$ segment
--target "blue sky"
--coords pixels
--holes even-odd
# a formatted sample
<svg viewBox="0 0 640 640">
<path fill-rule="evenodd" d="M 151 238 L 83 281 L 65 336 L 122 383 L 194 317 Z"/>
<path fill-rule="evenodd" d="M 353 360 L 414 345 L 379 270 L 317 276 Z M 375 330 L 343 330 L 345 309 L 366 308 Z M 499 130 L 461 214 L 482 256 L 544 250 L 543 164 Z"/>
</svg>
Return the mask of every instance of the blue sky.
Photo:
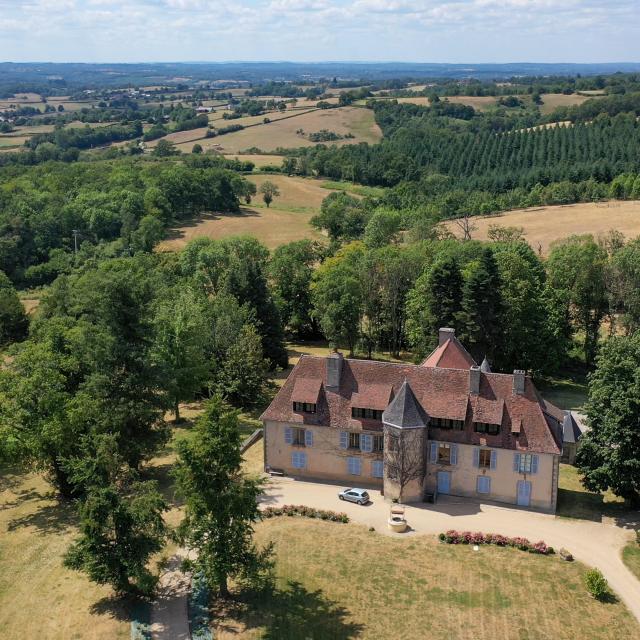
<svg viewBox="0 0 640 640">
<path fill-rule="evenodd" d="M 336 60 L 361 61 L 469 62 L 589 62 L 640 61 L 640 0 L 452 0 L 445 2 L 425 0 L 148 0 L 0 0 L 0 61 L 112 62 L 268 60 L 319 61 Z"/>
</svg>

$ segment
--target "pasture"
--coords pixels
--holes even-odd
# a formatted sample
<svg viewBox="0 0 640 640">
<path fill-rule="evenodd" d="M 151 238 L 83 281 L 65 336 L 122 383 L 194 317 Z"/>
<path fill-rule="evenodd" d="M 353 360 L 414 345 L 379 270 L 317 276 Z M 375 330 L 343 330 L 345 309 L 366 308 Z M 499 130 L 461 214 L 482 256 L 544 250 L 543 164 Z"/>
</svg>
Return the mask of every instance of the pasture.
<svg viewBox="0 0 640 640">
<path fill-rule="evenodd" d="M 264 181 L 268 180 L 278 185 L 281 195 L 275 198 L 269 209 L 264 205 L 259 193 L 250 205 L 241 207 L 241 212 L 233 214 L 208 213 L 171 230 L 168 239 L 160 243 L 158 250 L 163 251 L 170 251 L 182 249 L 190 240 L 202 236 L 217 239 L 237 235 L 250 235 L 256 237 L 270 249 L 289 242 L 306 238 L 322 241 L 324 236 L 309 224 L 310 219 L 319 210 L 321 202 L 332 191 L 322 188 L 321 182 L 307 179 L 280 175 L 252 175 L 247 177 L 259 187 Z"/>
<path fill-rule="evenodd" d="M 607 233 L 610 229 L 615 229 L 623 233 L 628 240 L 640 235 L 640 201 L 609 201 L 600 203 L 582 203 L 567 205 L 545 206 L 511 211 L 496 215 L 472 218 L 473 223 L 477 228 L 472 234 L 472 238 L 484 240 L 488 238 L 488 233 L 490 225 L 523 227 L 525 238 L 535 250 L 547 255 L 550 245 L 555 241 L 576 234 L 592 234 L 596 236 Z M 444 223 L 453 233 L 458 234 L 458 230 L 452 220 Z"/>
<path fill-rule="evenodd" d="M 512 548 L 482 547 L 478 553 L 469 546 L 444 545 L 427 536 L 392 538 L 354 524 L 341 524 L 301 518 L 279 517 L 260 522 L 255 529 L 258 544 L 275 543 L 277 588 L 274 594 L 242 597 L 224 607 L 213 608 L 213 626 L 217 640 L 272 638 L 295 640 L 305 637 L 343 639 L 417 638 L 469 640 L 492 640 L 499 637 L 526 640 L 591 638 L 604 640 L 639 636 L 640 627 L 621 603 L 600 603 L 588 595 L 581 578 L 586 568 L 578 562 L 566 563 L 556 556 L 535 556 Z"/>
<path fill-rule="evenodd" d="M 541 96 L 543 103 L 540 107 L 540 111 L 544 116 L 554 111 L 556 108 L 561 107 L 577 106 L 585 102 L 590 99 L 597 98 L 599 95 L 590 95 L 572 94 L 568 95 L 562 94 L 542 94 Z"/>
<path fill-rule="evenodd" d="M 440 99 L 443 100 L 447 100 L 452 103 L 462 104 L 470 106 L 479 111 L 485 111 L 497 105 L 498 98 L 491 96 L 448 96 Z"/>
</svg>

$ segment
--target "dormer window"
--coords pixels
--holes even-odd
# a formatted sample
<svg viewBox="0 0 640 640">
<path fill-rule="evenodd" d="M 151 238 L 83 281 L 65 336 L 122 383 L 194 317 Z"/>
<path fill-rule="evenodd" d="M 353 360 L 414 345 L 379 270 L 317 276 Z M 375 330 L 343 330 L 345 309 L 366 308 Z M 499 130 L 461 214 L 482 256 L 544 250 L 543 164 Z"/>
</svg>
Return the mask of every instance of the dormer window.
<svg viewBox="0 0 640 640">
<path fill-rule="evenodd" d="M 293 411 L 297 413 L 315 414 L 317 405 L 314 403 L 297 402 L 293 402 Z"/>
<path fill-rule="evenodd" d="M 474 431 L 478 433 L 484 433 L 490 435 L 497 435 L 500 430 L 500 425 L 496 424 L 487 423 L 481 422 L 474 422 Z"/>
<path fill-rule="evenodd" d="M 374 409 L 366 408 L 352 407 L 352 418 L 360 419 L 364 419 L 381 420 L 383 411 Z"/>
</svg>

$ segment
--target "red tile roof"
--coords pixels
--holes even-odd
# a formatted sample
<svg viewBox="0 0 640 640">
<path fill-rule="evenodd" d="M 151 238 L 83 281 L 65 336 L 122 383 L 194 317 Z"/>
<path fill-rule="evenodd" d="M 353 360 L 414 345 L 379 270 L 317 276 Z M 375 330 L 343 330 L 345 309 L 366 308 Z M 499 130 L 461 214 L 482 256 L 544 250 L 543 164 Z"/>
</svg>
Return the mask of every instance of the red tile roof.
<svg viewBox="0 0 640 640">
<path fill-rule="evenodd" d="M 468 369 L 477 364 L 472 357 L 455 336 L 454 336 L 439 346 L 423 361 L 422 366 L 427 367 L 434 367 L 458 369 Z"/>
<path fill-rule="evenodd" d="M 364 421 L 353 420 L 351 416 L 354 394 L 359 406 L 367 389 L 376 391 L 373 396 L 376 402 L 380 398 L 379 391 L 391 387 L 396 394 L 406 378 L 418 401 L 429 416 L 465 420 L 465 430 L 459 431 L 429 427 L 430 435 L 433 439 L 479 445 L 482 436 L 488 445 L 508 449 L 560 454 L 555 431 L 547 421 L 546 408 L 530 378 L 526 378 L 524 395 L 518 395 L 513 392 L 513 375 L 481 372 L 480 392 L 477 396 L 469 394 L 469 370 L 348 359 L 344 360 L 339 389 L 326 390 L 326 357 L 302 356 L 285 383 L 262 416 L 263 420 L 291 423 L 323 425 L 329 427 L 348 430 L 361 429 Z M 297 414 L 293 412 L 294 389 L 307 389 L 309 385 L 316 386 L 318 380 L 322 381 L 315 414 Z M 478 434 L 473 431 L 474 416 L 483 423 L 499 420 L 502 427 L 498 435 Z M 519 423 L 521 432 L 517 435 L 512 433 L 513 423 Z"/>
<path fill-rule="evenodd" d="M 366 408 L 377 410 L 384 410 L 389 404 L 392 398 L 392 393 L 393 389 L 391 384 L 363 384 L 357 386 L 357 391 L 354 391 L 351 396 L 351 407 Z"/>
<path fill-rule="evenodd" d="M 291 397 L 292 402 L 312 403 L 317 404 L 322 384 L 322 378 L 312 378 L 300 377 L 295 380 L 294 386 Z"/>
</svg>

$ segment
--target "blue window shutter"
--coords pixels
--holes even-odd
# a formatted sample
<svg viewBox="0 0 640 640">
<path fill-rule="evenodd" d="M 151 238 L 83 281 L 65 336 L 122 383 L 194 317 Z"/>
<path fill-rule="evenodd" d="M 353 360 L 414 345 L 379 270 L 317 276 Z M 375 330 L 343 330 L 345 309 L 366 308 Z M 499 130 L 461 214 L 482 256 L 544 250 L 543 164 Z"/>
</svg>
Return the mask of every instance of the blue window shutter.
<svg viewBox="0 0 640 640">
<path fill-rule="evenodd" d="M 347 449 L 348 447 L 348 440 L 349 436 L 347 431 L 341 431 L 340 434 L 340 448 L 343 449 Z"/>
<path fill-rule="evenodd" d="M 456 465 L 457 463 L 457 454 L 458 448 L 456 444 L 452 444 L 450 450 L 451 455 L 450 457 L 450 461 L 452 465 Z"/>
<path fill-rule="evenodd" d="M 497 451 L 492 449 L 491 453 L 490 464 L 490 468 L 491 470 L 495 470 L 497 466 Z"/>
<path fill-rule="evenodd" d="M 383 462 L 381 461 L 373 461 L 372 464 L 372 473 L 373 477 L 380 478 L 384 477 L 383 476 Z"/>
<path fill-rule="evenodd" d="M 313 446 L 313 433 L 311 430 L 307 429 L 305 431 L 305 446 L 309 447 Z"/>
<path fill-rule="evenodd" d="M 303 452 L 300 452 L 300 468 L 306 468 L 307 462 L 307 454 Z"/>
<path fill-rule="evenodd" d="M 290 427 L 285 427 L 284 434 L 284 439 L 286 444 L 292 444 L 293 442 L 293 437 L 292 428 Z"/>
<path fill-rule="evenodd" d="M 532 456 L 531 467 L 531 473 L 533 474 L 537 473 L 538 469 L 538 455 L 534 455 Z"/>
<path fill-rule="evenodd" d="M 520 466 L 520 454 L 514 454 L 514 462 L 513 469 L 515 472 L 519 472 Z"/>
<path fill-rule="evenodd" d="M 361 459 L 359 458 L 355 458 L 356 463 L 355 464 L 356 471 L 356 475 L 361 475 Z"/>
<path fill-rule="evenodd" d="M 366 452 L 371 452 L 373 448 L 373 437 L 368 434 L 361 434 L 360 439 L 360 445 L 361 451 Z"/>
<path fill-rule="evenodd" d="M 478 448 L 474 448 L 473 453 L 473 463 L 474 467 L 478 468 L 479 466 L 480 449 Z"/>
<path fill-rule="evenodd" d="M 431 442 L 430 445 L 430 461 L 434 463 L 437 462 L 437 446 L 438 448 L 437 442 Z"/>
<path fill-rule="evenodd" d="M 292 467 L 297 468 L 298 468 L 299 463 L 298 462 L 298 452 L 296 451 L 295 450 L 292 454 L 291 458 L 292 462 Z"/>
</svg>

